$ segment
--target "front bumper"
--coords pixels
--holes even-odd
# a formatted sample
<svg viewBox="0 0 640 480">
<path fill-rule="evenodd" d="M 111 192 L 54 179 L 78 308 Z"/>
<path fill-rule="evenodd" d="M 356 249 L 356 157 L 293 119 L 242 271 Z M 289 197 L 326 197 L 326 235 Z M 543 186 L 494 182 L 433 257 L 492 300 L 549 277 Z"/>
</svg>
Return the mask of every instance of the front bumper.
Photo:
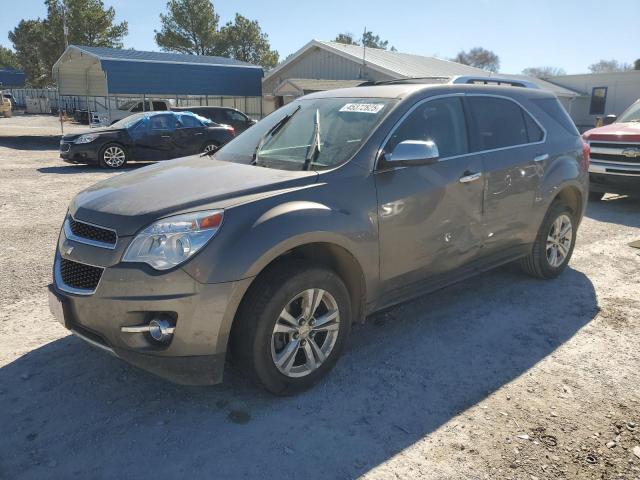
<svg viewBox="0 0 640 480">
<path fill-rule="evenodd" d="M 60 158 L 69 163 L 82 163 L 91 164 L 98 163 L 98 156 L 97 147 L 91 143 L 78 145 L 74 143 L 61 141 L 60 146 Z"/>
<path fill-rule="evenodd" d="M 636 196 L 640 195 L 640 163 L 636 165 L 608 162 L 598 162 L 592 160 L 589 170 L 590 184 L 590 191 L 604 193 L 611 193 Z"/>
<path fill-rule="evenodd" d="M 62 230 L 54 268 L 54 283 L 49 286 L 51 311 L 63 325 L 84 340 L 132 364 L 176 383 L 195 385 L 214 384 L 222 381 L 227 345 L 232 322 L 241 299 L 252 279 L 216 284 L 201 284 L 179 267 L 164 273 L 158 272 L 144 264 L 119 263 L 120 253 L 127 245 L 118 245 L 113 251 L 68 240 Z M 92 293 L 80 294 L 61 282 L 59 267 L 62 258 L 80 263 L 90 264 L 104 268 L 98 284 Z M 123 332 L 121 328 L 148 324 L 151 319 L 160 315 L 172 318 L 176 325 L 173 335 L 168 343 L 157 342 L 146 332 Z M 118 243 L 128 244 L 130 237 L 118 238 Z"/>
</svg>

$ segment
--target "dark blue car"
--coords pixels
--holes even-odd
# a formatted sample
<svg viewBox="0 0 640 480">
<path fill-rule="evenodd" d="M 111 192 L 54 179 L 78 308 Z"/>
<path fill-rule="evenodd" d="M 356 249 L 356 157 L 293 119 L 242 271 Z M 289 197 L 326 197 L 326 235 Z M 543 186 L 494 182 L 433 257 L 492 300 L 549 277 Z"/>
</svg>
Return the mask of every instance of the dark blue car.
<svg viewBox="0 0 640 480">
<path fill-rule="evenodd" d="M 106 128 L 96 129 L 87 132 L 64 135 L 60 142 L 60 156 L 65 162 L 75 163 L 98 164 L 103 167 L 114 169 L 122 168 L 129 161 L 135 160 L 152 161 L 165 160 L 200 153 L 212 153 L 233 138 L 235 134 L 233 127 L 216 124 L 205 118 L 189 112 L 144 112 L 129 116 Z"/>
</svg>

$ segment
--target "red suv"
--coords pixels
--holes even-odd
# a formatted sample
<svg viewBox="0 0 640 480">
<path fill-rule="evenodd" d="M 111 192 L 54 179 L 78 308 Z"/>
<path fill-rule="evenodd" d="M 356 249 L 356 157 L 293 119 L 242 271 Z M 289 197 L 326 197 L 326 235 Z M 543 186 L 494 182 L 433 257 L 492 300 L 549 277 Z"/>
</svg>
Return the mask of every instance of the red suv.
<svg viewBox="0 0 640 480">
<path fill-rule="evenodd" d="M 607 193 L 612 193 L 636 196 L 640 195 L 640 99 L 633 104 L 618 118 L 612 117 L 615 121 L 607 125 L 587 131 L 583 136 L 590 146 L 591 155 L 590 174 L 590 199 L 599 200 Z"/>
</svg>

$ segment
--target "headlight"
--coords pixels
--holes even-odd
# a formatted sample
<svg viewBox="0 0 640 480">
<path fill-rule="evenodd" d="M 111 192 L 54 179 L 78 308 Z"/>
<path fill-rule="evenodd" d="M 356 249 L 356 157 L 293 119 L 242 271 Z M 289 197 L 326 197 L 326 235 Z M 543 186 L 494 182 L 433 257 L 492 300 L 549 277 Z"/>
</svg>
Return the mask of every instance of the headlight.
<svg viewBox="0 0 640 480">
<path fill-rule="evenodd" d="M 223 210 L 210 210 L 168 217 L 157 221 L 146 228 L 136 236 L 126 251 L 123 258 L 123 262 L 144 262 L 158 270 L 166 270 L 174 267 L 184 262 L 200 250 L 216 234 L 220 227 L 223 219 Z"/>
<path fill-rule="evenodd" d="M 98 136 L 98 134 L 84 134 L 86 135 L 82 135 L 75 140 L 75 144 L 80 144 L 89 143 L 95 140 Z"/>
</svg>

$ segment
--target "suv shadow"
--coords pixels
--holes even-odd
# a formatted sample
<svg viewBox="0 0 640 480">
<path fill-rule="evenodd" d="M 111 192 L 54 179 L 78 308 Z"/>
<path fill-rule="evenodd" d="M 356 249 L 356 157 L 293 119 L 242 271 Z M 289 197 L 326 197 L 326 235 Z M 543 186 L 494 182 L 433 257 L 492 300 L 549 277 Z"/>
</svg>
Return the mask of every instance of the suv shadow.
<svg viewBox="0 0 640 480">
<path fill-rule="evenodd" d="M 506 267 L 377 314 L 352 330 L 351 344 L 331 375 L 313 389 L 295 397 L 276 398 L 248 384 L 242 376 L 228 371 L 224 384 L 213 387 L 183 387 L 170 384 L 88 347 L 81 340 L 68 336 L 34 350 L 0 369 L 0 421 L 4 433 L 0 438 L 0 451 L 4 453 L 0 472 L 10 478 L 79 477 L 248 478 L 355 478 L 376 467 L 437 429 L 446 422 L 533 367 L 569 339 L 594 318 L 598 310 L 594 289 L 587 276 L 569 267 L 558 280 L 547 282 L 530 279 Z"/>
</svg>

